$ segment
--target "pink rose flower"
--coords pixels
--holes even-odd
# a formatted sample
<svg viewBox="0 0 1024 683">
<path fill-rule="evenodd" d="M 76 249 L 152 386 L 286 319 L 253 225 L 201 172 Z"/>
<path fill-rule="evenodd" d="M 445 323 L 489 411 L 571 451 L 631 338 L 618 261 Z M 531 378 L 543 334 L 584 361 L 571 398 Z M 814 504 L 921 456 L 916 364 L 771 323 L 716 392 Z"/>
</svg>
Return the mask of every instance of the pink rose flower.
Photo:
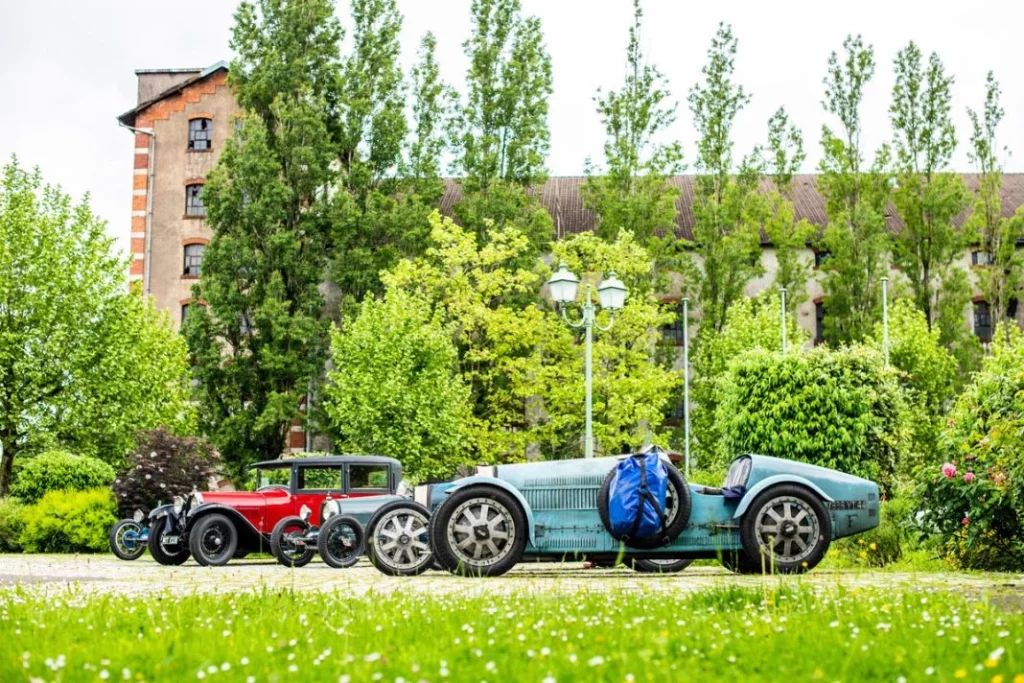
<svg viewBox="0 0 1024 683">
<path fill-rule="evenodd" d="M 946 463 L 941 466 L 941 471 L 944 476 L 949 479 L 955 477 L 957 473 L 957 469 L 955 465 L 951 463 Z"/>
<path fill-rule="evenodd" d="M 969 483 L 973 481 L 975 477 L 974 473 L 972 472 L 966 472 L 963 476 L 963 480 L 967 483 Z"/>
<path fill-rule="evenodd" d="M 963 516 L 962 522 L 961 522 L 963 526 L 968 526 L 969 524 L 969 520 L 967 516 L 965 516 L 964 518 Z"/>
</svg>

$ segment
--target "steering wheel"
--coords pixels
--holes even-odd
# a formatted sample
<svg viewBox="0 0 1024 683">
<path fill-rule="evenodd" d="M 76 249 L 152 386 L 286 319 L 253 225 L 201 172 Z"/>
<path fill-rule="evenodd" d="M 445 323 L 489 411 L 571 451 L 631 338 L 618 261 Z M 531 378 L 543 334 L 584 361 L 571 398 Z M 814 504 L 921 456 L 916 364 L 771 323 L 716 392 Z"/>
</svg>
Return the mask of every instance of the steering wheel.
<svg viewBox="0 0 1024 683">
<path fill-rule="evenodd" d="M 280 489 L 286 491 L 290 490 L 287 485 L 279 484 L 270 484 L 264 486 L 257 489 L 257 492 L 261 492 L 274 489 Z"/>
</svg>

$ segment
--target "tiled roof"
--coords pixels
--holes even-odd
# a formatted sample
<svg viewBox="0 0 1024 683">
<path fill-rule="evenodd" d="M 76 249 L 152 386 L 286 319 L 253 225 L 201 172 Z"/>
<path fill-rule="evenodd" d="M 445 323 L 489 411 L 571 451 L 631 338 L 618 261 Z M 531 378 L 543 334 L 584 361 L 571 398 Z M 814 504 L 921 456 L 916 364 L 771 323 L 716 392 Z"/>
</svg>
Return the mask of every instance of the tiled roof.
<svg viewBox="0 0 1024 683">
<path fill-rule="evenodd" d="M 596 221 L 594 213 L 583 206 L 581 189 L 586 180 L 584 176 L 564 176 L 550 178 L 533 192 L 539 193 L 541 201 L 553 218 L 557 238 L 595 229 Z M 824 199 L 818 191 L 814 174 L 796 175 L 793 180 L 793 197 L 796 219 L 805 219 L 822 228 L 827 224 Z M 694 218 L 692 210 L 695 176 L 673 176 L 668 182 L 682 190 L 677 201 L 676 236 L 692 240 Z M 1002 189 L 1002 216 L 1009 217 L 1024 203 L 1024 174 L 1004 174 Z M 451 215 L 453 206 L 461 200 L 463 190 L 456 179 L 446 179 L 446 185 L 440 208 L 446 214 Z M 903 224 L 891 204 L 886 214 L 889 230 L 898 231 Z M 979 179 L 978 174 L 964 174 L 963 178 L 969 191 L 973 194 L 978 189 Z M 955 221 L 957 228 L 961 226 L 973 210 L 969 206 Z M 767 243 L 767 237 L 762 232 L 762 241 Z M 770 186 L 769 181 L 764 181 L 765 190 Z"/>
</svg>

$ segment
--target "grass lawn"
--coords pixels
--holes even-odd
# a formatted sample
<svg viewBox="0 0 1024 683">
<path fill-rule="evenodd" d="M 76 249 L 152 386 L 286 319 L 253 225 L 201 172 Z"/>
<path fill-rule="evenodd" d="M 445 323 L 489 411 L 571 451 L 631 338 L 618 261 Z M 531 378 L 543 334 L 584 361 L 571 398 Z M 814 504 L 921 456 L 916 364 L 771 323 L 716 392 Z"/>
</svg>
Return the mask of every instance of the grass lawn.
<svg viewBox="0 0 1024 683">
<path fill-rule="evenodd" d="M 1024 615 L 938 590 L 897 594 L 877 588 L 827 589 L 768 579 L 762 587 L 721 587 L 690 594 L 616 592 L 545 595 L 522 592 L 507 595 L 426 597 L 403 591 L 351 599 L 343 595 L 282 591 L 225 595 L 163 595 L 135 599 L 70 590 L 10 589 L 0 591 L 0 680 L 93 681 L 410 681 L 659 681 L 681 679 L 824 681 L 972 680 L 1024 683 Z"/>
</svg>

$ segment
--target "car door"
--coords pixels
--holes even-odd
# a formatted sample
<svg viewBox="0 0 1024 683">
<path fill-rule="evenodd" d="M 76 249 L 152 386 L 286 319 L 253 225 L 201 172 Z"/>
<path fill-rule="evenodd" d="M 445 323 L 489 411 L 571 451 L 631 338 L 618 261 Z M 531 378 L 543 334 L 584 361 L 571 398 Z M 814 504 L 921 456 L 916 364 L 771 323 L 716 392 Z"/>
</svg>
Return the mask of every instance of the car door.
<svg viewBox="0 0 1024 683">
<path fill-rule="evenodd" d="M 340 464 L 317 464 L 303 465 L 295 466 L 291 511 L 287 514 L 298 515 L 302 505 L 307 505 L 312 512 L 309 522 L 316 525 L 320 525 L 320 507 L 328 492 L 334 497 L 342 497 L 344 489 L 344 467 Z"/>
<path fill-rule="evenodd" d="M 391 492 L 391 466 L 386 463 L 367 463 L 351 462 L 346 467 L 346 493 L 351 497 L 361 497 L 375 495 L 387 494 Z"/>
</svg>

